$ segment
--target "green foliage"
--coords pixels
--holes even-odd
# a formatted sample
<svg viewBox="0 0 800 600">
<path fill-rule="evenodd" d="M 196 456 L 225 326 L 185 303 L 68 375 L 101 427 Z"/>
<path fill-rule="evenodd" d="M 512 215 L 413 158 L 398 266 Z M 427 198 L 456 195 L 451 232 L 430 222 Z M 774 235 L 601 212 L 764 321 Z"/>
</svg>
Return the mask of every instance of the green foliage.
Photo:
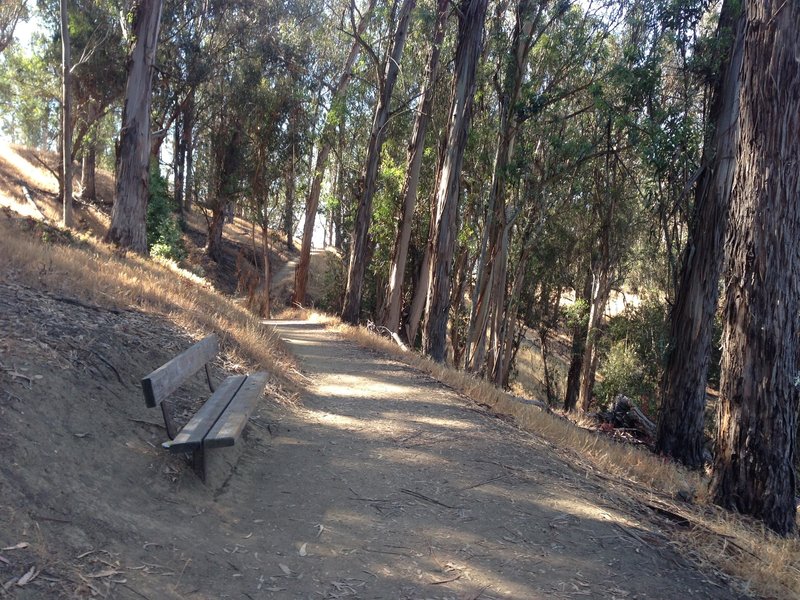
<svg viewBox="0 0 800 600">
<path fill-rule="evenodd" d="M 605 352 L 599 369 L 604 381 L 597 384 L 595 391 L 598 397 L 604 402 L 612 400 L 614 396 L 621 393 L 634 399 L 652 412 L 655 408 L 658 388 L 663 371 L 663 364 L 668 336 L 667 307 L 658 300 L 645 298 L 640 306 L 630 308 L 610 320 L 607 332 L 604 338 Z"/>
<path fill-rule="evenodd" d="M 319 294 L 318 307 L 324 311 L 337 314 L 341 311 L 343 304 L 346 285 L 347 275 L 344 263 L 336 253 L 332 252 L 325 252 L 325 262 Z"/>
<path fill-rule="evenodd" d="M 186 255 L 177 214 L 177 206 L 168 191 L 166 179 L 161 175 L 157 162 L 152 162 L 150 170 L 150 185 L 147 212 L 147 241 L 150 254 L 177 261 L 183 259 Z"/>
<path fill-rule="evenodd" d="M 651 398 L 654 390 L 647 380 L 640 358 L 632 347 L 624 341 L 617 341 L 612 344 L 606 356 L 602 366 L 602 374 L 603 378 L 595 387 L 595 394 L 602 409 L 605 410 L 611 403 L 616 395 L 623 394 L 639 402 Z"/>
</svg>

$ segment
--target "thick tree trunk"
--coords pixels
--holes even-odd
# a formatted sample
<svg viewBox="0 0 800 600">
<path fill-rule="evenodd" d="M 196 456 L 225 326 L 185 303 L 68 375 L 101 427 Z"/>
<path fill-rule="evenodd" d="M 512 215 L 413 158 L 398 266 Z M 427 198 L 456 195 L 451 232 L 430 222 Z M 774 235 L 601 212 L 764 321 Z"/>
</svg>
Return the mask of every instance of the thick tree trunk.
<svg viewBox="0 0 800 600">
<path fill-rule="evenodd" d="M 408 32 L 411 13 L 417 0 L 403 0 L 391 46 L 386 59 L 385 72 L 380 81 L 379 97 L 374 116 L 361 183 L 361 190 L 352 240 L 345 298 L 341 316 L 343 321 L 352 324 L 357 324 L 359 319 L 363 281 L 367 263 L 368 232 L 372 216 L 372 204 L 377 185 L 377 178 L 380 165 L 381 152 L 386 133 L 392 95 L 399 74 L 400 62 Z"/>
<path fill-rule="evenodd" d="M 453 228 L 458 208 L 461 170 L 467 135 L 470 124 L 475 85 L 476 66 L 481 50 L 487 4 L 487 0 L 462 0 L 459 7 L 459 29 L 448 131 L 448 139 L 436 194 L 436 213 L 434 221 L 434 234 L 431 245 L 432 249 L 423 344 L 424 352 L 438 362 L 444 362 L 446 353 L 446 331 L 448 318 L 450 282 L 456 233 Z"/>
<path fill-rule="evenodd" d="M 691 468 L 701 468 L 704 462 L 703 436 L 705 421 L 706 387 L 714 319 L 717 308 L 719 280 L 738 141 L 739 74 L 743 52 L 743 18 L 734 14 L 734 2 L 726 1 L 721 13 L 718 37 L 733 35 L 731 59 L 724 69 L 715 90 L 710 118 L 715 128 L 712 147 L 708 149 L 704 174 L 696 190 L 696 206 L 690 241 L 685 253 L 676 300 L 670 316 L 670 341 L 661 388 L 662 398 L 656 440 L 656 451 L 671 456 Z"/>
<path fill-rule="evenodd" d="M 312 181 L 306 202 L 304 228 L 300 255 L 295 273 L 295 288 L 293 296 L 293 303 L 303 305 L 305 301 L 310 263 L 311 245 L 324 175 L 333 142 L 334 125 L 331 120 L 326 120 L 319 143 L 319 148 L 312 176 Z M 359 41 L 355 40 L 346 59 L 338 82 L 331 95 L 331 106 L 342 100 L 348 88 L 352 75 L 352 70 L 361 49 Z M 370 0 L 370 3 L 363 15 L 357 27 L 357 35 L 360 36 L 366 28 L 374 9 L 376 0 Z"/>
<path fill-rule="evenodd" d="M 383 325 L 393 332 L 398 331 L 402 306 L 402 292 L 418 186 L 425 146 L 425 139 L 432 112 L 435 87 L 449 4 L 449 0 L 437 0 L 437 18 L 425 78 L 425 85 L 413 127 L 411 141 L 408 149 L 406 174 L 401 196 L 401 212 L 398 223 L 398 230 L 393 250 L 384 308 Z"/>
<path fill-rule="evenodd" d="M 186 149 L 182 132 L 182 119 L 179 118 L 175 120 L 173 134 L 174 132 L 173 145 L 173 190 L 175 203 L 180 211 L 183 207 L 185 154 Z"/>
<path fill-rule="evenodd" d="M 723 349 L 717 442 L 711 493 L 716 503 L 760 519 L 781 535 L 795 531 L 795 458 L 800 360 L 798 311 L 800 306 L 800 174 L 800 71 L 797 60 L 800 55 L 800 3 L 775 0 L 750 0 L 744 3 L 746 18 L 740 88 L 740 141 L 731 205 L 725 285 Z"/>
<path fill-rule="evenodd" d="M 242 132 L 240 127 L 236 124 L 223 123 L 220 137 L 227 140 L 222 148 L 218 148 L 215 168 L 219 170 L 216 176 L 216 186 L 212 208 L 212 218 L 208 226 L 207 255 L 219 264 L 223 257 L 223 230 L 226 220 L 231 220 L 233 215 L 232 196 L 237 186 L 237 174 L 240 167 L 241 153 L 240 147 Z M 229 133 L 228 128 L 233 132 Z"/>
<path fill-rule="evenodd" d="M 125 103 L 123 111 L 116 179 L 116 196 L 112 211 L 111 225 L 106 237 L 107 241 L 142 254 L 147 254 L 146 225 L 146 210 L 149 187 L 151 85 L 162 9 L 162 0 L 140 0 L 136 7 L 133 28 L 134 45 L 129 60 L 129 64 Z"/>
<path fill-rule="evenodd" d="M 62 194 L 63 208 L 62 223 L 65 228 L 74 226 L 73 209 L 72 160 L 72 101 L 71 78 L 71 44 L 69 28 L 69 20 L 67 8 L 67 0 L 60 0 L 60 8 L 62 47 L 62 140 L 61 148 L 62 154 Z"/>
</svg>

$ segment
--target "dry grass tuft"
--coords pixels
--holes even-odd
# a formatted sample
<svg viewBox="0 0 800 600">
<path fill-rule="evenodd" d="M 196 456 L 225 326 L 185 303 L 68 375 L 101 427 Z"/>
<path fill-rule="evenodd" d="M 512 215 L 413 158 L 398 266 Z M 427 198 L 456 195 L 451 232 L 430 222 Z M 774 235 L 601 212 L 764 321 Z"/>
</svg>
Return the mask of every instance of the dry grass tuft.
<svg viewBox="0 0 800 600">
<path fill-rule="evenodd" d="M 754 521 L 711 505 L 707 494 L 708 480 L 697 473 L 688 471 L 641 448 L 616 442 L 600 434 L 587 430 L 556 414 L 549 414 L 534 406 L 520 403 L 515 397 L 472 375 L 435 362 L 415 352 L 405 352 L 393 342 L 363 328 L 349 326 L 329 316 L 315 316 L 322 322 L 352 341 L 383 352 L 429 375 L 498 413 L 513 416 L 519 426 L 538 435 L 563 451 L 578 453 L 572 457 L 577 461 L 586 461 L 597 470 L 614 475 L 630 483 L 641 492 L 640 500 L 644 501 L 655 492 L 667 501 L 670 510 L 684 519 L 683 527 L 675 526 L 670 532 L 676 544 L 683 552 L 702 564 L 736 580 L 742 590 L 766 598 L 800 598 L 800 540 L 779 538 Z M 688 491 L 696 493 L 695 504 L 670 502 L 678 493 Z"/>
<path fill-rule="evenodd" d="M 112 308 L 134 307 L 139 310 L 160 314 L 199 337 L 212 332 L 219 334 L 223 344 L 234 350 L 237 359 L 255 364 L 293 386 L 295 382 L 286 374 L 292 367 L 290 360 L 280 352 L 277 336 L 243 307 L 217 292 L 201 279 L 169 262 L 145 259 L 133 254 L 124 255 L 93 237 L 83 237 L 70 244 L 48 244 L 36 237 L 36 226 L 22 220 L 24 231 L 10 220 L 0 218 L 0 256 L 4 257 L 4 273 L 31 285 L 46 289 L 51 293 L 67 295 L 81 301 Z"/>
</svg>

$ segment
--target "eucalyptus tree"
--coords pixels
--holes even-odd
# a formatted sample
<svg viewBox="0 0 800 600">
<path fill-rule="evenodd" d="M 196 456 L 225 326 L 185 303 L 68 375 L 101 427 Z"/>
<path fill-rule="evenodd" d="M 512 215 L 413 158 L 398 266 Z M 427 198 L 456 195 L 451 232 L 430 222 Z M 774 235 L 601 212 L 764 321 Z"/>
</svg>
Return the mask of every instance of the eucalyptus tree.
<svg viewBox="0 0 800 600">
<path fill-rule="evenodd" d="M 360 39 L 370 22 L 372 14 L 375 8 L 376 0 L 369 0 L 365 9 L 359 12 L 353 0 L 346 11 L 349 16 L 353 40 L 336 80 L 330 89 L 330 103 L 321 132 L 313 168 L 312 178 L 306 201 L 304 226 L 300 256 L 296 269 L 293 302 L 302 306 L 305 302 L 309 270 L 311 245 L 327 162 L 333 145 L 333 135 L 347 91 L 351 81 L 353 68 L 363 46 Z M 356 23 L 356 14 L 360 16 Z"/>
<path fill-rule="evenodd" d="M 408 148 L 405 177 L 400 197 L 400 215 L 398 219 L 397 233 L 392 252 L 390 271 L 385 297 L 382 320 L 384 326 L 396 333 L 399 329 L 403 286 L 412 231 L 412 225 L 425 149 L 425 140 L 432 113 L 436 80 L 439 72 L 440 56 L 449 6 L 448 0 L 437 0 L 432 37 L 420 99 L 416 112 L 411 139 Z"/>
<path fill-rule="evenodd" d="M 372 204 L 376 189 L 382 149 L 387 129 L 393 94 L 400 70 L 400 64 L 411 20 L 411 13 L 416 4 L 416 0 L 403 0 L 398 9 L 398 0 L 392 4 L 390 23 L 397 21 L 383 60 L 370 48 L 368 53 L 373 60 L 376 73 L 378 94 L 363 173 L 361 177 L 357 211 L 352 240 L 344 305 L 342 311 L 342 320 L 354 324 L 358 324 L 364 275 L 367 265 L 367 248 L 369 227 L 372 216 Z"/>
<path fill-rule="evenodd" d="M 14 38 L 14 33 L 19 21 L 27 18 L 27 9 L 25 0 L 5 0 L 0 7 L 0 54 L 10 45 Z"/>
<path fill-rule="evenodd" d="M 131 42 L 124 109 L 122 117 L 119 146 L 119 155 L 116 174 L 116 190 L 110 227 L 106 235 L 107 241 L 141 254 L 148 254 L 145 219 L 148 191 L 151 135 L 150 124 L 151 88 L 157 47 L 162 6 L 162 0 L 139 0 L 131 10 L 132 29 L 128 38 Z"/>
<path fill-rule="evenodd" d="M 475 90 L 475 74 L 482 46 L 487 6 L 487 0 L 463 0 L 459 5 L 459 23 L 446 144 L 437 183 L 435 216 L 431 230 L 431 252 L 423 344 L 425 353 L 438 362 L 444 362 L 446 355 L 446 332 L 448 317 L 453 254 L 455 247 L 455 229 L 459 200 L 461 170 L 467 135 L 469 131 Z"/>
<path fill-rule="evenodd" d="M 717 308 L 724 239 L 737 156 L 740 73 L 743 56 L 744 15 L 738 2 L 725 1 L 721 10 L 716 38 L 719 66 L 712 69 L 716 76 L 708 119 L 713 130 L 706 143 L 701 174 L 695 188 L 695 205 L 689 240 L 684 256 L 677 294 L 670 316 L 670 338 L 661 390 L 661 403 L 655 448 L 694 469 L 704 465 L 704 436 L 707 374 L 711 351 L 713 325 Z"/>
<path fill-rule="evenodd" d="M 744 17 L 743 48 L 739 84 L 739 140 L 730 208 L 723 316 L 723 349 L 716 447 L 712 484 L 714 502 L 760 519 L 780 535 L 787 535 L 796 529 L 796 466 L 795 462 L 800 358 L 800 246 L 796 243 L 800 235 L 800 137 L 800 70 L 797 63 L 800 52 L 800 3 L 750 0 L 743 3 Z"/>
</svg>

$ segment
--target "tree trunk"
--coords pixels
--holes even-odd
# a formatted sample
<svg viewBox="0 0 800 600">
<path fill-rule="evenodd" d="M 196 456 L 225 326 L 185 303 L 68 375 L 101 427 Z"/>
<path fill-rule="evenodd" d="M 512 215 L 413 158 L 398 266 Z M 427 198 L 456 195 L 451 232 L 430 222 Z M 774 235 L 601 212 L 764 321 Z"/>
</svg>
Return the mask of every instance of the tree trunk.
<svg viewBox="0 0 800 600">
<path fill-rule="evenodd" d="M 226 219 L 231 220 L 233 213 L 232 196 L 237 185 L 237 174 L 240 167 L 241 150 L 240 146 L 242 133 L 241 128 L 236 124 L 223 123 L 220 137 L 226 138 L 229 134 L 228 127 L 232 132 L 223 147 L 217 149 L 217 156 L 215 166 L 218 170 L 212 208 L 212 217 L 208 227 L 207 255 L 218 263 L 223 259 L 223 230 Z"/>
<path fill-rule="evenodd" d="M 174 123 L 173 154 L 173 186 L 174 198 L 177 208 L 182 211 L 183 206 L 185 154 L 186 152 L 184 135 L 182 131 L 183 119 L 177 118 Z"/>
<path fill-rule="evenodd" d="M 600 332 L 600 328 L 609 296 L 611 283 L 610 274 L 606 268 L 602 268 L 593 277 L 593 283 L 592 298 L 582 363 L 578 401 L 582 411 L 588 411 L 591 402 L 598 359 L 596 346 Z"/>
<path fill-rule="evenodd" d="M 578 399 L 580 386 L 580 377 L 582 369 L 586 338 L 587 325 L 578 320 L 572 327 L 571 359 L 568 374 L 565 394 L 564 409 L 568 411 L 573 411 L 576 407 Z M 587 270 L 583 288 L 580 293 L 576 290 L 576 299 L 584 300 L 588 306 L 591 301 L 592 291 L 592 278 L 591 271 Z"/>
<path fill-rule="evenodd" d="M 800 353 L 798 346 L 800 298 L 800 177 L 800 137 L 800 70 L 797 63 L 800 52 L 800 3 L 774 0 L 744 2 L 746 17 L 739 99 L 740 142 L 731 205 L 725 285 L 723 348 L 717 441 L 712 490 L 715 503 L 760 519 L 782 536 L 795 530 L 795 444 L 798 408 Z"/>
<path fill-rule="evenodd" d="M 481 49 L 487 5 L 487 0 L 462 0 L 459 7 L 459 28 L 448 132 L 447 144 L 438 183 L 436 195 L 436 213 L 434 221 L 434 234 L 431 245 L 432 249 L 423 344 L 424 352 L 438 362 L 444 362 L 446 351 L 446 333 L 449 304 L 449 293 L 455 237 L 454 227 L 458 206 L 462 161 L 470 124 L 475 85 L 476 66 Z"/>
<path fill-rule="evenodd" d="M 112 211 L 111 225 L 106 236 L 107 241 L 142 254 L 147 254 L 146 225 L 146 211 L 149 187 L 151 85 L 162 9 L 162 0 L 140 0 L 136 7 L 133 28 L 134 45 L 130 54 L 126 95 L 122 118 L 116 179 L 116 196 Z"/>
<path fill-rule="evenodd" d="M 85 145 L 82 158 L 81 179 L 81 200 L 94 203 L 97 199 L 96 188 L 96 143 L 93 138 L 89 143 Z"/>
<path fill-rule="evenodd" d="M 381 77 L 378 103 L 376 107 L 361 184 L 361 190 L 352 241 L 345 298 L 341 316 L 343 321 L 352 324 L 357 324 L 359 319 L 363 282 L 367 261 L 368 232 L 372 214 L 372 203 L 376 188 L 382 148 L 386 133 L 392 95 L 399 73 L 402 54 L 408 32 L 411 13 L 417 0 L 403 0 L 391 46 L 387 55 L 384 75 Z"/>
<path fill-rule="evenodd" d="M 293 304 L 304 305 L 309 273 L 311 245 L 324 175 L 333 142 L 334 124 L 329 118 L 323 128 L 319 143 L 319 149 L 312 176 L 312 181 L 306 203 L 304 228 L 300 255 L 295 273 L 295 288 L 293 296 Z M 348 88 L 352 74 L 352 70 L 361 48 L 359 41 L 355 39 L 347 57 L 338 82 L 331 95 L 331 106 L 342 100 Z M 360 36 L 366 28 L 375 5 L 376 0 L 371 0 L 357 27 L 357 35 Z"/>
<path fill-rule="evenodd" d="M 474 372 L 481 371 L 486 366 L 486 373 L 501 373 L 495 370 L 495 363 L 503 360 L 500 354 L 498 337 L 500 325 L 497 318 L 504 311 L 508 252 L 512 222 L 507 205 L 506 188 L 510 165 L 514 155 L 515 143 L 519 124 L 516 111 L 527 66 L 527 61 L 533 38 L 534 30 L 546 2 L 541 2 L 536 6 L 529 0 L 519 0 L 515 15 L 515 26 L 506 52 L 500 54 L 495 75 L 502 83 L 497 86 L 500 114 L 497 142 L 488 203 L 487 222 L 482 243 L 466 347 L 468 369 Z M 487 329 L 491 324 L 489 364 L 484 365 Z"/>
<path fill-rule="evenodd" d="M 437 0 L 437 18 L 425 78 L 425 85 L 413 127 L 411 141 L 408 150 L 406 175 L 401 194 L 401 213 L 398 223 L 398 231 L 393 249 L 384 310 L 383 325 L 393 332 L 398 332 L 402 303 L 402 291 L 410 240 L 420 174 L 425 146 L 425 139 L 432 112 L 435 87 L 449 4 L 448 0 Z"/>
<path fill-rule="evenodd" d="M 62 190 L 63 212 L 62 223 L 65 228 L 74 226 L 73 209 L 72 160 L 72 101 L 71 78 L 71 44 L 69 28 L 69 20 L 67 8 L 67 0 L 60 0 L 61 33 L 62 39 L 62 142 L 61 146 L 62 154 Z"/>
<path fill-rule="evenodd" d="M 194 99 L 195 93 L 193 89 L 190 95 L 183 112 L 183 118 L 182 133 L 184 141 L 185 155 L 185 175 L 183 211 L 187 214 L 191 211 L 193 201 L 194 187 L 193 167 L 194 153 L 194 137 L 193 132 L 195 117 L 195 104 Z"/>
<path fill-rule="evenodd" d="M 290 163 L 286 176 L 286 184 L 285 199 L 283 219 L 283 227 L 286 238 L 287 250 L 294 251 L 294 207 L 295 185 L 295 179 L 296 175 L 295 170 L 296 165 L 295 146 L 292 142 Z"/>
<path fill-rule="evenodd" d="M 736 162 L 738 135 L 739 74 L 742 60 L 744 19 L 734 14 L 733 2 L 726 1 L 721 12 L 718 38 L 734 34 L 731 58 L 728 65 L 723 65 L 723 72 L 715 89 L 710 118 L 715 128 L 713 146 L 707 149 L 708 156 L 704 174 L 696 190 L 695 213 L 689 244 L 685 252 L 677 295 L 670 317 L 670 341 L 661 388 L 662 398 L 656 440 L 656 451 L 672 457 L 691 468 L 701 468 L 704 463 L 703 435 L 705 422 L 706 386 L 714 319 L 717 308 L 719 282 L 731 189 Z"/>
</svg>

